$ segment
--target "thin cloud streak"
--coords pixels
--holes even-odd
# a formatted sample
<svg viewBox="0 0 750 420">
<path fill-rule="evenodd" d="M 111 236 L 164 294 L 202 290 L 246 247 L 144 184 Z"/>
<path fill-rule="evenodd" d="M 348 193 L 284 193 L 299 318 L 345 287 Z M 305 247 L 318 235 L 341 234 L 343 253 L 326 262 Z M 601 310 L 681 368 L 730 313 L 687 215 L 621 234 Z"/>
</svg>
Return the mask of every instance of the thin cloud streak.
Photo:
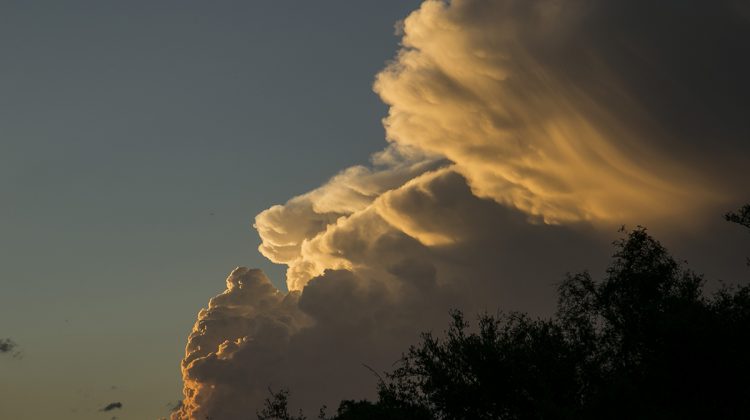
<svg viewBox="0 0 750 420">
<path fill-rule="evenodd" d="M 106 412 L 118 409 L 120 409 L 124 406 L 121 402 L 112 402 L 107 405 L 98 411 Z"/>
</svg>

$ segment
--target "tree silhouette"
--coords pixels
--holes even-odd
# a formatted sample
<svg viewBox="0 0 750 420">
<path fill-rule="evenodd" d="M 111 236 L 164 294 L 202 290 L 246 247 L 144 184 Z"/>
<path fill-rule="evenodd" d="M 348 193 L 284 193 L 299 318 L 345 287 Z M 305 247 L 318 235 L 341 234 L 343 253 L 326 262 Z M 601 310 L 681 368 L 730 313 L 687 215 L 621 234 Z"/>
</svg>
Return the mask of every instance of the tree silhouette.
<svg viewBox="0 0 750 420">
<path fill-rule="evenodd" d="M 735 212 L 729 212 L 725 214 L 725 219 L 730 222 L 736 223 L 749 229 L 750 229 L 750 204 L 746 204 L 737 211 Z M 750 256 L 747 259 L 747 265 L 750 266 Z"/>
<path fill-rule="evenodd" d="M 289 389 L 282 389 L 275 392 L 269 388 L 269 394 L 271 395 L 264 400 L 264 407 L 256 413 L 258 420 L 306 420 L 306 418 L 301 411 L 298 416 L 290 415 L 288 406 L 289 404 Z"/>
<path fill-rule="evenodd" d="M 736 212 L 730 212 L 725 215 L 725 219 L 728 221 L 739 224 L 746 227 L 750 229 L 750 204 L 747 204 L 742 207 Z"/>
<path fill-rule="evenodd" d="M 750 290 L 747 286 L 723 289 L 709 298 L 702 293 L 703 279 L 673 259 L 662 245 L 639 227 L 615 243 L 616 252 L 603 280 L 598 283 L 586 272 L 568 276 L 559 286 L 558 312 L 551 320 L 536 320 L 519 313 L 480 316 L 478 331 L 469 332 L 469 326 L 460 312 L 453 313 L 453 321 L 443 339 L 424 333 L 421 343 L 410 348 L 398 366 L 380 386 L 379 400 L 371 405 L 373 410 L 386 406 L 419 409 L 429 414 L 422 418 L 449 419 L 632 418 L 750 418 L 750 316 Z"/>
</svg>

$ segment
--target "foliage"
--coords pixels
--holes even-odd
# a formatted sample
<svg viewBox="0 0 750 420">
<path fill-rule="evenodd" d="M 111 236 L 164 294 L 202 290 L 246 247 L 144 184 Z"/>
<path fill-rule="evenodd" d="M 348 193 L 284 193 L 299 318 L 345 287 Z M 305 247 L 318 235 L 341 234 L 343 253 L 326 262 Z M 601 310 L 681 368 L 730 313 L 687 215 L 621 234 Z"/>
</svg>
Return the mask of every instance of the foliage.
<svg viewBox="0 0 750 420">
<path fill-rule="evenodd" d="M 728 221 L 739 224 L 748 228 L 750 228 L 750 204 L 747 204 L 742 207 L 736 212 L 730 212 L 725 215 L 725 219 Z"/>
<path fill-rule="evenodd" d="M 263 409 L 256 413 L 258 420 L 306 420 L 306 418 L 301 411 L 298 416 L 290 415 L 288 410 L 289 392 L 287 389 L 282 389 L 276 392 L 270 389 L 269 390 L 270 396 L 265 399 Z"/>
<path fill-rule="evenodd" d="M 524 314 L 516 313 L 480 316 L 477 331 L 472 331 L 460 312 L 453 312 L 453 321 L 443 338 L 424 333 L 421 343 L 409 349 L 398 366 L 381 385 L 378 401 L 369 405 L 374 409 L 403 406 L 424 412 L 424 418 L 445 419 L 483 419 L 718 418 L 750 418 L 750 328 L 750 287 L 723 288 L 709 298 L 702 293 L 703 279 L 674 260 L 663 246 L 642 228 L 637 228 L 615 244 L 617 250 L 603 281 L 597 282 L 586 272 L 568 276 L 559 286 L 558 312 L 551 320 L 535 320 Z"/>
<path fill-rule="evenodd" d="M 737 211 L 735 212 L 730 212 L 725 214 L 725 219 L 730 222 L 736 223 L 749 229 L 750 229 L 750 204 L 746 204 Z M 747 265 L 750 266 L 750 257 L 747 257 Z"/>
</svg>

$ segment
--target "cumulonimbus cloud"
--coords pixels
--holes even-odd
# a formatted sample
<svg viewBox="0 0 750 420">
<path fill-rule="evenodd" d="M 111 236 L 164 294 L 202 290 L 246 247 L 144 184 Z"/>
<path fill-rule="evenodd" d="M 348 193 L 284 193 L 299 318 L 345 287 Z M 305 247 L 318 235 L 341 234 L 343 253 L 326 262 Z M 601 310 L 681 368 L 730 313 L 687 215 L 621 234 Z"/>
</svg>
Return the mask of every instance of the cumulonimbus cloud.
<svg viewBox="0 0 750 420">
<path fill-rule="evenodd" d="M 580 270 L 603 258 L 612 227 L 623 223 L 658 223 L 678 227 L 700 224 L 704 215 L 749 192 L 746 178 L 738 177 L 748 165 L 750 70 L 750 24 L 736 1 L 614 1 L 608 2 L 540 0 L 427 0 L 400 25 L 403 46 L 392 63 L 376 77 L 375 90 L 390 107 L 384 123 L 390 145 L 373 158 L 373 165 L 347 168 L 323 186 L 258 214 L 254 222 L 262 241 L 259 251 L 273 262 L 287 265 L 288 292 L 277 291 L 260 271 L 239 268 L 228 276 L 227 289 L 199 313 L 182 365 L 186 400 L 173 419 L 235 419 L 251 417 L 271 386 L 290 386 L 295 401 L 305 407 L 371 395 L 374 381 L 361 363 L 385 370 L 421 330 L 441 327 L 451 307 L 472 311 L 521 309 L 545 314 L 554 304 L 554 284 L 567 271 Z"/>
</svg>

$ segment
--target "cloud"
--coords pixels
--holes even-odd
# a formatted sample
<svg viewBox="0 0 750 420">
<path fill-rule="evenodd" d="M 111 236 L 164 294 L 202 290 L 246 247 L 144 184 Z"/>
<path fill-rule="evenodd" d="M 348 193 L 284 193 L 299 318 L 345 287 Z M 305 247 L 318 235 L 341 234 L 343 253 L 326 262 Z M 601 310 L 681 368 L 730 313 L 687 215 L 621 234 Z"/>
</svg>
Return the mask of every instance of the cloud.
<svg viewBox="0 0 750 420">
<path fill-rule="evenodd" d="M 254 223 L 262 242 L 258 250 L 273 262 L 287 265 L 287 293 L 276 289 L 262 272 L 240 267 L 227 276 L 226 289 L 201 310 L 188 342 L 182 365 L 185 400 L 172 419 L 237 419 L 252 416 L 270 387 L 290 387 L 293 403 L 309 410 L 347 398 L 361 398 L 373 394 L 375 380 L 363 364 L 386 371 L 422 330 L 442 329 L 451 307 L 468 311 L 525 310 L 541 315 L 551 312 L 555 299 L 555 285 L 567 271 L 600 270 L 609 255 L 607 246 L 617 225 L 643 223 L 674 229 L 695 228 L 736 205 L 727 203 L 750 192 L 743 174 L 748 164 L 750 69 L 750 25 L 736 2 L 667 1 L 656 4 L 639 0 L 606 2 L 535 0 L 428 0 L 401 24 L 402 48 L 392 63 L 376 77 L 375 90 L 390 107 L 384 122 L 389 144 L 369 165 L 346 168 L 321 187 L 258 214 Z"/>
<path fill-rule="evenodd" d="M 459 0 L 451 2 L 427 1 L 403 23 L 403 48 L 394 62 L 376 78 L 375 89 L 390 107 L 385 123 L 389 141 L 449 158 L 467 179 L 474 193 L 543 218 L 548 223 L 579 221 L 621 223 L 638 217 L 640 221 L 688 219 L 707 207 L 724 201 L 745 186 L 725 175 L 737 173 L 748 160 L 727 161 L 727 148 L 737 147 L 747 153 L 747 104 L 737 90 L 748 93 L 747 25 L 736 17 L 727 2 L 665 1 L 656 6 L 644 1 L 598 3 L 580 0 L 504 1 L 486 2 Z M 721 142 L 707 151 L 705 145 Z"/>
<path fill-rule="evenodd" d="M 311 271 L 302 291 L 278 292 L 260 271 L 238 268 L 229 275 L 225 292 L 210 301 L 208 309 L 202 310 L 190 337 L 183 365 L 186 403 L 173 418 L 242 418 L 254 412 L 267 394 L 267 386 L 293 389 L 293 401 L 311 411 L 325 403 L 333 406 L 341 398 L 360 398 L 373 393 L 375 380 L 363 364 L 382 370 L 388 369 L 401 353 L 423 330 L 443 328 L 450 308 L 461 307 L 471 310 L 533 309 L 539 313 L 550 310 L 554 301 L 554 284 L 567 269 L 584 268 L 588 256 L 596 254 L 602 242 L 595 232 L 586 229 L 528 223 L 526 214 L 474 196 L 463 177 L 448 167 L 422 175 L 377 198 L 365 209 L 338 220 L 319 235 L 303 244 L 297 265 L 320 264 L 322 273 Z M 436 230 L 453 241 L 427 245 L 417 238 L 431 235 Z M 502 267 L 504 275 L 498 276 L 497 267 Z M 408 224 L 411 235 L 401 229 Z"/>
<path fill-rule="evenodd" d="M 7 339 L 0 339 L 0 353 L 8 353 L 13 351 L 17 346 L 17 344 L 10 339 L 5 338 Z"/>
<path fill-rule="evenodd" d="M 227 288 L 223 293 L 211 299 L 207 309 L 201 310 L 188 342 L 182 365 L 185 393 L 185 398 L 173 417 L 180 418 L 203 418 L 204 413 L 217 418 L 234 418 L 240 416 L 237 402 L 249 400 L 256 404 L 264 394 L 267 384 L 262 387 L 255 385 L 272 377 L 270 370 L 274 370 L 284 361 L 282 353 L 292 335 L 310 322 L 297 306 L 299 293 L 282 293 L 275 288 L 261 271 L 241 267 L 234 270 L 226 280 Z"/>
<path fill-rule="evenodd" d="M 124 405 L 120 402 L 113 402 L 108 404 L 100 410 L 98 411 L 106 412 L 111 411 L 117 409 L 121 409 Z"/>
<path fill-rule="evenodd" d="M 23 355 L 18 349 L 18 344 L 8 337 L 4 339 L 0 339 L 0 354 L 8 354 L 14 358 L 19 358 Z"/>
<path fill-rule="evenodd" d="M 256 216 L 254 225 L 263 240 L 258 250 L 272 262 L 291 265 L 287 277 L 288 285 L 291 290 L 300 290 L 311 276 L 308 271 L 312 270 L 318 275 L 321 271 L 311 267 L 304 268 L 301 263 L 303 243 L 312 239 L 322 233 L 339 219 L 362 211 L 384 192 L 397 187 L 418 175 L 439 167 L 445 164 L 443 159 L 429 158 L 421 153 L 415 162 L 415 153 L 405 148 L 390 148 L 374 158 L 375 167 L 354 166 L 342 171 L 324 185 L 306 194 L 291 199 L 284 205 L 276 205 Z"/>
</svg>

